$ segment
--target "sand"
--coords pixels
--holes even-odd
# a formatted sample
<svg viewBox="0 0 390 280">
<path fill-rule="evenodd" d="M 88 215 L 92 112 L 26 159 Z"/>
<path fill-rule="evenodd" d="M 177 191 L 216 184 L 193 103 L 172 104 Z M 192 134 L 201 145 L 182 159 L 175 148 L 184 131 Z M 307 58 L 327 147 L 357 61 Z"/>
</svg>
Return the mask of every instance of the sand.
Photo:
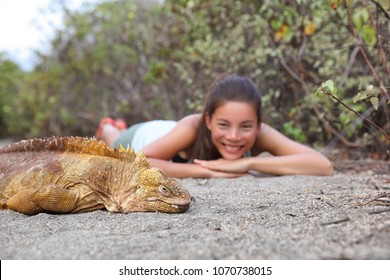
<svg viewBox="0 0 390 280">
<path fill-rule="evenodd" d="M 338 173 L 330 177 L 301 176 L 263 177 L 248 176 L 232 179 L 185 179 L 181 181 L 193 196 L 193 201 L 189 210 L 181 214 L 149 213 L 113 213 L 106 211 L 96 211 L 88 213 L 57 215 L 41 213 L 32 217 L 11 211 L 0 211 L 0 259 L 45 260 L 49 259 L 80 260 L 117 260 L 121 259 L 164 260 L 259 259 L 285 260 L 338 259 L 390 259 L 390 206 L 376 205 L 378 200 L 367 203 L 369 199 L 390 190 L 390 178 L 388 174 L 347 174 Z"/>
</svg>

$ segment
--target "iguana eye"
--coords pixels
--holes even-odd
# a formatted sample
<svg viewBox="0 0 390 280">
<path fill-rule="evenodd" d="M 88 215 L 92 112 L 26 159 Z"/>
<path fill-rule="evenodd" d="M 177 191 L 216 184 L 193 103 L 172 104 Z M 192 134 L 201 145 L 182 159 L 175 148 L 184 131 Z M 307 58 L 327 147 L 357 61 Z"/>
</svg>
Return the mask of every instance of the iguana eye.
<svg viewBox="0 0 390 280">
<path fill-rule="evenodd" d="M 171 195 L 171 191 L 167 188 L 163 186 L 159 186 L 159 190 L 161 194 L 165 196 L 169 196 Z"/>
</svg>

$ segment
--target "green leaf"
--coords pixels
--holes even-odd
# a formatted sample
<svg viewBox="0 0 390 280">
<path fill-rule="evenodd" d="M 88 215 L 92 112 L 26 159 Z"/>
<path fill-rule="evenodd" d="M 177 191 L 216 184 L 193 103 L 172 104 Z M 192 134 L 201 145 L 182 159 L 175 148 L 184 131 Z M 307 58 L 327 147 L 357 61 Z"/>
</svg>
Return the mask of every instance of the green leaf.
<svg viewBox="0 0 390 280">
<path fill-rule="evenodd" d="M 377 40 L 377 36 L 376 32 L 374 28 L 368 25 L 364 25 L 362 29 L 363 41 L 367 43 L 369 45 L 373 46 L 376 44 Z"/>
<path fill-rule="evenodd" d="M 370 96 L 367 93 L 367 91 L 363 91 L 359 92 L 356 96 L 353 97 L 353 103 L 355 103 L 362 100 L 366 99 Z"/>
<path fill-rule="evenodd" d="M 379 95 L 381 91 L 378 87 L 369 86 L 366 91 L 369 96 L 377 96 L 375 97 L 379 96 Z"/>
<path fill-rule="evenodd" d="M 379 104 L 379 99 L 376 97 L 372 97 L 371 96 L 370 101 L 375 110 L 378 110 Z"/>
<path fill-rule="evenodd" d="M 363 84 L 361 80 L 358 87 L 359 92 L 360 91 L 363 89 Z"/>
<path fill-rule="evenodd" d="M 322 83 L 322 88 L 331 94 L 333 94 L 333 95 L 337 93 L 337 89 L 334 84 L 333 80 L 328 80 L 324 83 Z"/>
<path fill-rule="evenodd" d="M 368 20 L 369 17 L 368 12 L 366 9 L 357 9 L 353 16 L 352 17 L 353 24 L 354 24 L 357 30 L 361 31 L 363 26 Z"/>
</svg>

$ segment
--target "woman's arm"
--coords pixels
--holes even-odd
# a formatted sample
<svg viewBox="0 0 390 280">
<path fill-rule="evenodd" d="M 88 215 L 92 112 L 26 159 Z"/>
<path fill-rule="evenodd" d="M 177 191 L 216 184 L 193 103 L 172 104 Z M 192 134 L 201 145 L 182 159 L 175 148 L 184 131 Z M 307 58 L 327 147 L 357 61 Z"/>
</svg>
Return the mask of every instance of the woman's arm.
<svg viewBox="0 0 390 280">
<path fill-rule="evenodd" d="M 163 170 L 170 176 L 178 178 L 202 178 L 221 177 L 225 177 L 229 178 L 238 177 L 244 175 L 243 173 L 231 172 L 226 172 L 205 168 L 198 164 L 188 163 L 176 163 L 169 161 L 152 158 L 148 158 L 149 162 L 150 162 L 151 166 L 157 167 Z"/>
<path fill-rule="evenodd" d="M 211 161 L 195 160 L 196 163 L 205 168 L 208 168 L 212 170 L 223 172 L 229 172 L 244 173 L 250 171 L 257 171 L 262 173 L 278 175 L 286 175 L 299 174 L 306 175 L 329 176 L 333 174 L 333 169 L 329 161 L 320 154 L 320 155 L 313 153 L 307 153 L 303 154 L 299 154 L 280 156 L 251 157 L 230 161 L 231 160 L 220 159 Z"/>
<path fill-rule="evenodd" d="M 333 169 L 332 165 L 323 155 L 315 153 L 306 153 L 302 154 L 298 154 L 281 156 L 269 157 L 252 157 L 249 166 L 249 170 L 257 170 L 261 172 L 278 175 L 286 175 L 299 174 L 304 175 L 327 176 L 331 176 L 333 173 Z"/>
<path fill-rule="evenodd" d="M 262 124 L 262 127 L 257 138 L 255 145 L 251 151 L 257 153 L 261 151 L 266 151 L 274 156 L 266 157 L 250 157 L 232 161 L 221 159 L 213 161 L 204 161 L 196 160 L 195 162 L 203 167 L 218 171 L 243 173 L 252 170 L 263 173 L 279 175 L 304 174 L 305 175 L 319 175 L 328 176 L 333 174 L 333 169 L 332 165 L 328 159 L 320 153 L 311 148 L 296 142 L 286 137 L 282 134 L 266 124 Z"/>
<path fill-rule="evenodd" d="M 177 124 L 172 130 L 162 137 L 144 147 L 143 150 L 145 154 L 148 159 L 158 159 L 168 161 L 172 159 L 176 155 L 180 152 L 184 151 L 191 147 L 193 143 L 196 136 L 197 126 L 199 119 L 198 115 L 190 115 L 180 120 Z"/>
</svg>

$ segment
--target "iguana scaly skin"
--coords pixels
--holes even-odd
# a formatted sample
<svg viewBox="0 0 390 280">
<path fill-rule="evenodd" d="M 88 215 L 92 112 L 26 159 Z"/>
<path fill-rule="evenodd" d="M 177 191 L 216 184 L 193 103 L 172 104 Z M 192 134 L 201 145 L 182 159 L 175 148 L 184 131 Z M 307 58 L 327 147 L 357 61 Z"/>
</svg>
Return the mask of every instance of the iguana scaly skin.
<svg viewBox="0 0 390 280">
<path fill-rule="evenodd" d="M 68 213 L 85 212 L 104 208 L 113 212 L 156 211 L 174 213 L 185 212 L 189 207 L 191 198 L 188 192 L 174 179 L 167 176 L 164 172 L 157 168 L 151 168 L 145 156 L 141 153 L 137 154 L 129 149 L 112 149 L 105 145 L 103 141 L 79 137 L 52 137 L 26 140 L 0 148 L 0 209 L 9 209 L 31 215 L 42 212 L 59 213 Z"/>
</svg>

